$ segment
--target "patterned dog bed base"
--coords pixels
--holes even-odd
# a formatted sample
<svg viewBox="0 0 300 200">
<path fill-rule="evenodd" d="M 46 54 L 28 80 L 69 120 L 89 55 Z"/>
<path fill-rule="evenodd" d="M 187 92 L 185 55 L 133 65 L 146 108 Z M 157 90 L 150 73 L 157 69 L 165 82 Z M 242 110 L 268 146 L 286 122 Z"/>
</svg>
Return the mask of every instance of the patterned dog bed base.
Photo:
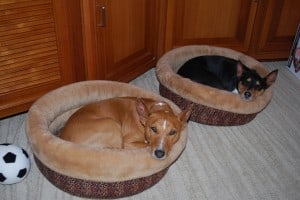
<svg viewBox="0 0 300 200">
<path fill-rule="evenodd" d="M 137 194 L 149 188 L 161 180 L 168 170 L 168 168 L 161 171 L 150 176 L 126 181 L 118 182 L 100 182 L 78 179 L 63 175 L 52 170 L 45 165 L 36 157 L 34 157 L 36 163 L 39 169 L 44 176 L 54 185 L 64 191 L 73 195 L 86 198 L 103 198 L 108 199 L 125 197 Z"/>
<path fill-rule="evenodd" d="M 171 100 L 182 109 L 184 109 L 188 106 L 192 104 L 192 113 L 190 117 L 192 121 L 209 125 L 228 126 L 240 125 L 245 124 L 249 122 L 254 119 L 257 114 L 256 113 L 250 114 L 241 114 L 224 111 L 194 103 L 193 102 L 178 95 L 173 92 L 161 84 L 159 84 L 159 91 L 162 96 L 167 98 Z"/>
</svg>

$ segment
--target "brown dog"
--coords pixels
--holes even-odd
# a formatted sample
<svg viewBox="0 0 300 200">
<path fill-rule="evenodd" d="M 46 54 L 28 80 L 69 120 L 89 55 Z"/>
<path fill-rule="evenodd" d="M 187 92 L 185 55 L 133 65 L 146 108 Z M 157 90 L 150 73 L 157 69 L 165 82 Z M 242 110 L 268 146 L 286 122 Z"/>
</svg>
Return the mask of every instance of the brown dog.
<svg viewBox="0 0 300 200">
<path fill-rule="evenodd" d="M 143 99 L 132 97 L 121 97 L 108 99 L 87 105 L 81 108 L 72 115 L 61 132 L 60 138 L 76 143 L 92 145 L 100 147 L 113 148 L 137 148 L 150 147 L 151 155 L 157 159 L 165 159 L 173 145 L 178 141 L 180 134 L 186 123 L 191 113 L 191 109 L 187 109 L 176 115 L 168 104 L 164 102 L 159 102 L 149 99 Z"/>
</svg>

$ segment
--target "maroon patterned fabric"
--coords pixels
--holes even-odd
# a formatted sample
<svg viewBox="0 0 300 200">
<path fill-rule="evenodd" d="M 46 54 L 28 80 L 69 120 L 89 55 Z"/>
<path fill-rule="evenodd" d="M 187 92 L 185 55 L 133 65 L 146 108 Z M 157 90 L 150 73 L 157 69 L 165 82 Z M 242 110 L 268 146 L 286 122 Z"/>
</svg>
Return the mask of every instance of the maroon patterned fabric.
<svg viewBox="0 0 300 200">
<path fill-rule="evenodd" d="M 190 119 L 192 121 L 199 123 L 211 125 L 225 126 L 242 125 L 247 123 L 254 119 L 257 114 L 258 113 L 248 114 L 240 114 L 221 110 L 205 106 L 200 104 L 194 103 L 191 101 L 180 96 L 180 95 L 176 94 L 163 85 L 161 83 L 159 86 L 159 91 L 162 96 L 169 99 L 179 106 L 181 109 L 185 109 L 188 105 L 193 104 L 192 108 L 193 110 Z"/>
<path fill-rule="evenodd" d="M 125 181 L 117 182 L 100 182 L 85 180 L 74 178 L 60 174 L 50 169 L 46 166 L 35 156 L 35 161 L 39 169 L 44 176 L 54 185 L 60 189 L 66 192 L 76 196 L 87 198 L 104 198 L 108 199 L 115 198 L 119 198 L 133 195 L 141 192 L 149 188 L 155 184 L 165 175 L 168 170 L 168 168 L 161 171 L 150 176 Z"/>
</svg>

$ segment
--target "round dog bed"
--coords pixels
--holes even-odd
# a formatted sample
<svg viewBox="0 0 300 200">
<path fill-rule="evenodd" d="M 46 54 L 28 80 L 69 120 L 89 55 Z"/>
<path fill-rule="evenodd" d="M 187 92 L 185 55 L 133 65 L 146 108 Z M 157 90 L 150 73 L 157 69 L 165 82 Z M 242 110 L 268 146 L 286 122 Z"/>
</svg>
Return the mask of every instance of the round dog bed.
<svg viewBox="0 0 300 200">
<path fill-rule="evenodd" d="M 239 60 L 248 67 L 256 70 L 261 76 L 265 76 L 268 74 L 268 70 L 258 61 L 248 56 L 236 51 L 226 48 L 202 45 L 193 45 L 189 46 L 185 46 L 171 50 L 161 57 L 158 62 L 156 68 L 157 77 L 160 83 L 159 88 L 161 95 L 173 101 L 182 109 L 191 104 L 193 105 L 193 111 L 190 120 L 203 124 L 228 126 L 245 124 L 254 119 L 257 114 L 264 109 L 271 99 L 273 90 L 273 85 L 269 88 L 260 96 L 259 96 L 252 101 L 244 101 L 239 95 L 226 91 L 217 89 L 203 85 L 182 77 L 177 74 L 177 72 L 182 65 L 187 61 L 192 58 L 203 55 L 217 55 Z"/>
<path fill-rule="evenodd" d="M 158 182 L 165 174 L 172 163 L 176 160 L 183 150 L 186 144 L 187 138 L 187 131 L 183 130 L 180 138 L 171 150 L 165 160 L 159 160 L 153 159 L 146 148 L 140 149 L 112 149 L 92 147 L 87 145 L 81 145 L 63 140 L 57 136 L 60 130 L 71 115 L 82 106 L 97 101 L 113 97 L 130 96 L 149 98 L 166 101 L 176 113 L 181 111 L 175 104 L 164 98 L 151 92 L 128 84 L 108 81 L 86 81 L 65 86 L 55 90 L 45 95 L 33 104 L 28 113 L 27 126 L 27 135 L 32 148 L 37 166 L 45 177 L 57 187 L 73 195 L 89 198 L 116 198 L 128 196 L 141 192 Z"/>
</svg>

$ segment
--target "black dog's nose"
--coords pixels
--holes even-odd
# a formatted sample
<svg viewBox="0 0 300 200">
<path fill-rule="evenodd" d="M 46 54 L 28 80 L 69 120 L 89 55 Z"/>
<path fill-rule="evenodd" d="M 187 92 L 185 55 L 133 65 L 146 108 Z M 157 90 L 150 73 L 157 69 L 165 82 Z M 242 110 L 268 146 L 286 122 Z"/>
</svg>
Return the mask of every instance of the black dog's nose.
<svg viewBox="0 0 300 200">
<path fill-rule="evenodd" d="M 248 99 L 251 97 L 251 92 L 247 91 L 244 93 L 245 98 Z"/>
<path fill-rule="evenodd" d="M 155 150 L 155 152 L 154 152 L 156 157 L 159 158 L 160 158 L 164 157 L 165 153 L 163 150 Z"/>
</svg>

